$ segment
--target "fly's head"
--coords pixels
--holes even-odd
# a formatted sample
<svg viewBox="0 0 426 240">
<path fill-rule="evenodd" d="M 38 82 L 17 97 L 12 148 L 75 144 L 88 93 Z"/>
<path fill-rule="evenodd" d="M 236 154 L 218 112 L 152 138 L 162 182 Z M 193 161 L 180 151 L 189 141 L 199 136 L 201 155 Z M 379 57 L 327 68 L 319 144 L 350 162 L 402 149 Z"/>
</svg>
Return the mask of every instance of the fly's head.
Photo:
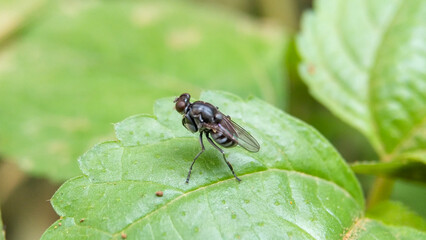
<svg viewBox="0 0 426 240">
<path fill-rule="evenodd" d="M 175 106 L 176 111 L 182 114 L 186 113 L 185 112 L 185 110 L 190 103 L 190 94 L 186 93 L 184 93 L 179 96 L 179 97 L 174 100 Z"/>
</svg>

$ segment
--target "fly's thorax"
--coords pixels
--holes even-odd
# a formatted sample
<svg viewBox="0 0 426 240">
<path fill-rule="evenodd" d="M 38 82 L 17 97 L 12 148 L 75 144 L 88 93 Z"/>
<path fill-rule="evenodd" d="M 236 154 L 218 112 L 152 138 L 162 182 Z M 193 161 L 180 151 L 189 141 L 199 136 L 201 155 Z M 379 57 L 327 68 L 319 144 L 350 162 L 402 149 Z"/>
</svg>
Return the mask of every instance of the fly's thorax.
<svg viewBox="0 0 426 240">
<path fill-rule="evenodd" d="M 208 123 L 217 123 L 219 120 L 216 119 L 219 113 L 216 107 L 208 103 L 200 101 L 195 101 L 191 106 L 191 114 L 194 119 L 197 119 L 201 122 Z"/>
</svg>

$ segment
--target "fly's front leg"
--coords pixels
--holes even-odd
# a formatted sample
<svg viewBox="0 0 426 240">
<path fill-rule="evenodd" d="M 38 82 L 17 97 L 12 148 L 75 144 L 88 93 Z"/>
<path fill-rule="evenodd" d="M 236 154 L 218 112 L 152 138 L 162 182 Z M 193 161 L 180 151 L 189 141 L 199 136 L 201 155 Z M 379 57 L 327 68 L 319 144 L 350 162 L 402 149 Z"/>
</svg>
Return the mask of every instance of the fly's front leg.
<svg viewBox="0 0 426 240">
<path fill-rule="evenodd" d="M 183 126 L 189 130 L 190 131 L 194 133 L 198 131 L 198 128 L 192 117 L 190 116 L 189 112 L 186 114 L 185 114 L 182 120 L 182 122 Z"/>
<path fill-rule="evenodd" d="M 212 145 L 218 150 L 222 153 L 223 157 L 224 160 L 230 169 L 235 178 L 240 182 L 241 181 L 236 175 L 230 162 L 228 162 L 225 156 L 225 154 L 223 150 L 215 144 L 211 138 L 210 139 L 209 132 L 207 132 L 206 135 L 206 137 L 211 145 Z"/>
<path fill-rule="evenodd" d="M 191 174 L 192 168 L 197 158 L 204 152 L 205 148 L 203 142 L 202 135 L 203 137 L 203 133 L 201 130 L 199 138 L 200 144 L 202 149 L 201 150 L 195 157 L 191 165 L 187 176 L 186 183 L 189 183 L 190 176 Z"/>
</svg>

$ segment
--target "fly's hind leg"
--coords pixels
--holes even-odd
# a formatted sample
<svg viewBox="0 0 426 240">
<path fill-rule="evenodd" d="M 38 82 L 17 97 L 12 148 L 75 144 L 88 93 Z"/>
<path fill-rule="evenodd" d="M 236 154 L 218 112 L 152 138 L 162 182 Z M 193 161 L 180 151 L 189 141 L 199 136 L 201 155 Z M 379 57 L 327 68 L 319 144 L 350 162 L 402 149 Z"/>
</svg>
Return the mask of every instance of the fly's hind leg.
<svg viewBox="0 0 426 240">
<path fill-rule="evenodd" d="M 209 132 L 207 132 L 206 135 L 206 137 L 210 144 L 212 145 L 218 150 L 222 153 L 223 157 L 224 160 L 230 169 L 235 178 L 240 182 L 241 181 L 236 175 L 230 162 L 228 162 L 225 156 L 225 154 L 223 150 L 215 144 L 211 138 L 210 139 Z"/>
<path fill-rule="evenodd" d="M 190 176 L 191 174 L 192 168 L 197 158 L 204 152 L 205 148 L 203 142 L 202 135 L 203 137 L 203 133 L 201 130 L 200 134 L 199 139 L 201 147 L 201 151 L 196 155 L 191 165 L 187 176 L 186 183 L 189 183 Z"/>
</svg>

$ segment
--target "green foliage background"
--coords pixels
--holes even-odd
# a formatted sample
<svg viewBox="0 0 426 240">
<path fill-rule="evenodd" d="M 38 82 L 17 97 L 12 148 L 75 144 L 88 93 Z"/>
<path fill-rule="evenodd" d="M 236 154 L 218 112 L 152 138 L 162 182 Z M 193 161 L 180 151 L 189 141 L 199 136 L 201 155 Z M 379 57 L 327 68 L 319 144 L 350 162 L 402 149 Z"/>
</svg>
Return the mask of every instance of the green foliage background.
<svg viewBox="0 0 426 240">
<path fill-rule="evenodd" d="M 269 238 L 286 236 L 307 239 L 425 239 L 426 193 L 426 66 L 426 2 L 421 0 L 362 1 L 350 0 L 314 0 L 314 9 L 303 13 L 301 28 L 295 36 L 284 32 L 283 27 L 266 21 L 260 17 L 273 16 L 285 3 L 287 11 L 302 1 L 256 0 L 250 4 L 239 1 L 227 4 L 250 12 L 251 17 L 220 6 L 183 1 L 86 1 L 2 0 L 0 6 L 0 170 L 14 162 L 25 172 L 25 181 L 34 182 L 33 176 L 59 183 L 67 179 L 51 200 L 56 213 L 62 217 L 44 232 L 43 239 L 74 238 L 121 239 L 124 232 L 129 236 L 148 235 L 154 238 Z M 172 97 L 188 91 L 196 98 L 206 89 L 220 89 L 228 92 L 206 91 L 198 98 L 215 104 L 255 135 L 263 149 L 255 155 L 238 148 L 225 151 L 243 181 L 240 185 L 235 182 L 217 152 L 210 149 L 197 161 L 190 184 L 184 185 L 187 168 L 199 148 L 197 138 L 180 125 L 180 116 L 173 110 Z M 2 205 L 4 218 L 13 239 L 15 228 L 8 223 L 13 212 Z M 0 200 L 12 201 L 1 189 L 10 174 L 0 177 Z M 353 172 L 377 176 L 372 183 L 359 174 L 365 192 Z M 284 113 L 283 108 L 318 128 L 318 132 L 308 125 Z M 307 86 L 311 95 L 326 108 L 321 107 L 305 93 L 301 81 Z M 358 160 L 349 167 L 332 145 L 336 146 L 347 161 Z M 156 190 L 164 190 L 164 198 L 155 197 Z M 340 120 L 356 129 L 350 131 Z M 331 140 L 331 145 L 319 132 Z M 26 198 L 31 206 L 32 196 Z"/>
</svg>

